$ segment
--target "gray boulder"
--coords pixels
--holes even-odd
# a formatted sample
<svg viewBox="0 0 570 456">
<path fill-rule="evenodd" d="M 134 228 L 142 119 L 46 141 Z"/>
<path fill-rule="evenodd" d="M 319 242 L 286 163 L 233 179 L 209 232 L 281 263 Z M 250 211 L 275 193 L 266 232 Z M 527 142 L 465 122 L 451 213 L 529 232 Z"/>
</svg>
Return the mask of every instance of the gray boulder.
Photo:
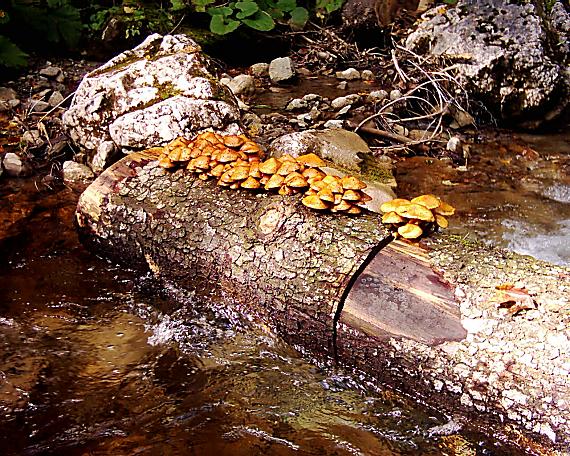
<svg viewBox="0 0 570 456">
<path fill-rule="evenodd" d="M 544 28 L 557 26 L 541 15 L 532 3 L 517 3 L 500 0 L 459 0 L 455 8 L 449 8 L 444 14 L 435 14 L 431 19 L 420 24 L 416 30 L 408 36 L 405 46 L 416 53 L 461 58 L 465 61 L 458 65 L 458 79 L 472 96 L 482 101 L 495 116 L 507 122 L 530 128 L 538 127 L 543 121 L 558 117 L 568 106 L 570 89 L 570 72 L 568 66 L 568 53 L 559 53 L 553 40 L 553 30 Z M 567 24 L 561 16 L 567 15 L 563 7 L 556 7 L 558 24 Z"/>
<path fill-rule="evenodd" d="M 296 71 L 292 59 L 288 57 L 283 57 L 281 58 L 277 58 L 271 61 L 269 67 L 269 77 L 273 83 L 278 83 L 290 81 L 292 79 L 296 76 Z"/>
<path fill-rule="evenodd" d="M 164 144 L 181 135 L 189 136 L 199 131 L 210 128 L 223 133 L 241 133 L 240 114 L 235 99 L 228 88 L 218 83 L 208 69 L 208 59 L 200 53 L 200 47 L 191 39 L 183 35 L 154 35 L 149 36 L 140 46 L 121 54 L 85 76 L 75 94 L 70 107 L 63 117 L 64 125 L 73 141 L 86 151 L 91 162 L 96 164 L 97 172 L 109 165 L 107 157 L 112 157 L 118 149 L 126 153 L 131 151 Z"/>
</svg>

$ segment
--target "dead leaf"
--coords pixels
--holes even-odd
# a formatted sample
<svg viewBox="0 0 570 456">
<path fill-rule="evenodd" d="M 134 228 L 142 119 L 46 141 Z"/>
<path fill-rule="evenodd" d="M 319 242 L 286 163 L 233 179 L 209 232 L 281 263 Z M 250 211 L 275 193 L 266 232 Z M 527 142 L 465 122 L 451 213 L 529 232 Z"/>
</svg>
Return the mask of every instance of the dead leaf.
<svg viewBox="0 0 570 456">
<path fill-rule="evenodd" d="M 519 288 L 509 283 L 497 285 L 495 295 L 488 301 L 497 304 L 499 308 L 504 308 L 508 309 L 509 314 L 514 315 L 522 311 L 535 309 L 537 307 L 535 301 L 529 294 L 525 287 Z"/>
</svg>

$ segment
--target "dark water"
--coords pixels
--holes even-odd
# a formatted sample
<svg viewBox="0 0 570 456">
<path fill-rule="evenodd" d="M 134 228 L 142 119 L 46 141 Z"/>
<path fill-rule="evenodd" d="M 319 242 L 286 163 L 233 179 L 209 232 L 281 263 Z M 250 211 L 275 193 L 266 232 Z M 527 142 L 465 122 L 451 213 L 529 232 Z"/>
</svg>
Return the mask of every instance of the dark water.
<svg viewBox="0 0 570 456">
<path fill-rule="evenodd" d="M 50 191 L 32 179 L 0 181 L 0 454 L 7 455 L 354 455 L 527 454 L 508 443 L 500 429 L 470 428 L 439 436 L 436 427 L 446 423 L 448 418 L 413 401 L 387 391 L 375 389 L 357 376 L 311 365 L 261 323 L 227 309 L 194 300 L 190 294 L 174 290 L 164 293 L 149 279 L 89 254 L 78 244 L 72 224 L 77 193 L 65 188 Z"/>
</svg>

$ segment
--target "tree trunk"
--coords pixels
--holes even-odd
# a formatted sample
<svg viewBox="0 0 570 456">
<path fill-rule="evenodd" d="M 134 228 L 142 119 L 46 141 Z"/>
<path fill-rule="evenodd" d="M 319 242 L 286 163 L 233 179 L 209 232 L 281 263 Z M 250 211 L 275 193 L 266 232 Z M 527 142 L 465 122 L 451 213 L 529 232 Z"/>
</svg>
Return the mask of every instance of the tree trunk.
<svg viewBox="0 0 570 456">
<path fill-rule="evenodd" d="M 195 292 L 199 296 L 246 308 L 272 324 L 284 339 L 320 359 L 335 359 L 403 392 L 419 396 L 443 412 L 480 411 L 479 418 L 494 416 L 507 417 L 526 429 L 550 435 L 554 433 L 560 442 L 570 442 L 568 426 L 564 425 L 565 402 L 553 400 L 547 403 L 526 399 L 548 394 L 554 397 L 569 391 L 565 372 L 548 361 L 556 348 L 543 341 L 533 349 L 533 356 L 544 363 L 530 369 L 521 359 L 513 358 L 506 371 L 495 359 L 506 359 L 518 339 L 519 323 L 488 313 L 488 303 L 495 285 L 516 281 L 523 271 L 529 286 L 550 287 L 548 297 L 559 280 L 556 271 L 539 269 L 522 257 L 512 254 L 507 261 L 514 266 L 511 275 L 499 274 L 496 265 L 505 264 L 505 254 L 488 248 L 463 246 L 444 236 L 428 242 L 433 253 L 444 259 L 437 264 L 453 281 L 462 284 L 463 305 L 469 312 L 487 312 L 487 318 L 462 318 L 454 285 L 442 279 L 424 248 L 396 241 L 383 226 L 379 214 L 365 213 L 355 217 L 315 212 L 301 205 L 299 195 L 286 197 L 274 194 L 224 189 L 181 170 L 172 173 L 157 166 L 156 156 L 148 152 L 129 154 L 102 174 L 81 196 L 76 215 L 82 241 L 93 250 L 133 266 L 148 268 L 159 278 Z M 487 328 L 496 328 L 483 337 L 467 333 L 461 321 L 470 322 L 472 332 Z M 526 337 L 534 337 L 533 328 Z"/>
</svg>

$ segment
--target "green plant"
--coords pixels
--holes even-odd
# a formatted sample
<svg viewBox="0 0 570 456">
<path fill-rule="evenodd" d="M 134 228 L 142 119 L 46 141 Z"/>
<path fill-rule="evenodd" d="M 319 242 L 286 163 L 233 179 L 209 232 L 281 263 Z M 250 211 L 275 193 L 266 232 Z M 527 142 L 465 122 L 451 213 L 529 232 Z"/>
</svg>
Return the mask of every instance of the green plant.
<svg viewBox="0 0 570 456">
<path fill-rule="evenodd" d="M 26 65 L 27 54 L 21 48 L 30 47 L 37 43 L 62 43 L 69 47 L 75 46 L 80 38 L 82 26 L 78 9 L 71 5 L 70 0 L 9 0 L 0 11 L 0 66 L 11 68 L 18 68 Z"/>
<path fill-rule="evenodd" d="M 302 29 L 308 20 L 310 14 L 306 8 L 297 4 L 297 0 L 246 0 L 234 1 L 216 6 L 216 0 L 191 0 L 196 12 L 206 12 L 211 16 L 210 29 L 215 34 L 224 35 L 234 31 L 243 24 L 258 31 L 269 31 L 275 28 L 277 22 L 287 24 L 294 29 Z"/>
<path fill-rule="evenodd" d="M 123 1 L 121 5 L 116 5 L 105 7 L 96 5 L 90 17 L 88 26 L 89 30 L 97 32 L 103 30 L 112 18 L 119 20 L 123 26 L 125 38 L 129 38 L 150 32 L 168 32 L 173 26 L 173 17 L 179 12 L 185 9 L 187 4 L 182 0 L 171 0 L 167 6 L 163 5 L 162 2 L 153 2 L 153 1 L 133 3 L 129 1 Z"/>
</svg>

